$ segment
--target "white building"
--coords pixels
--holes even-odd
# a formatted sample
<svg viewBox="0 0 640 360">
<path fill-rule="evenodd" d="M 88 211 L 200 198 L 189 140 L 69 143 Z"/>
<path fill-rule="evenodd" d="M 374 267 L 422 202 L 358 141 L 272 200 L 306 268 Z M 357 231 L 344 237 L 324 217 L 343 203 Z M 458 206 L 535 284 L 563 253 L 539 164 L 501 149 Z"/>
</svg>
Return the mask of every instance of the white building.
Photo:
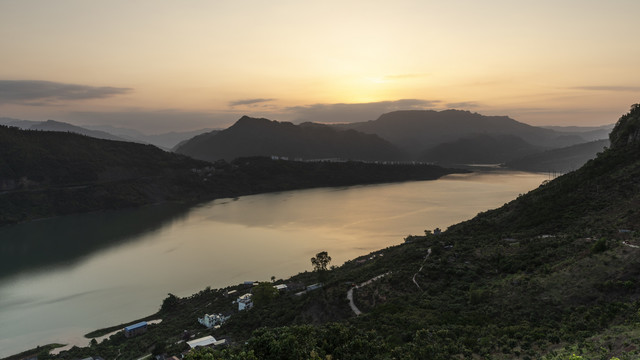
<svg viewBox="0 0 640 360">
<path fill-rule="evenodd" d="M 211 346 L 215 345 L 216 341 L 214 337 L 210 336 L 195 339 L 187 342 L 187 343 L 191 349 L 195 349 L 197 347 L 204 347 Z"/>
<path fill-rule="evenodd" d="M 198 318 L 198 322 L 208 328 L 211 328 L 217 325 L 221 325 L 230 317 L 226 317 L 221 314 L 216 314 L 208 315 L 210 314 L 205 314 L 202 318 Z"/>
<path fill-rule="evenodd" d="M 237 299 L 238 306 L 238 310 L 241 311 L 247 309 L 251 309 L 253 306 L 252 298 L 252 294 L 248 293 L 241 296 Z"/>
</svg>

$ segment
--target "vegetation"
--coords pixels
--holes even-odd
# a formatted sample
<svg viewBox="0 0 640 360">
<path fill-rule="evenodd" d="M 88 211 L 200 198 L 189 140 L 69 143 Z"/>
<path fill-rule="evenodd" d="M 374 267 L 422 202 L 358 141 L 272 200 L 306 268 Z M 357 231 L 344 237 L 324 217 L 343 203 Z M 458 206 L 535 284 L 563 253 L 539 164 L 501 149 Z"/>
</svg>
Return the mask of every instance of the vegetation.
<svg viewBox="0 0 640 360">
<path fill-rule="evenodd" d="M 327 271 L 323 288 L 295 296 L 295 290 L 278 296 L 248 311 L 233 311 L 232 299 L 224 296 L 234 289 L 239 294 L 253 290 L 242 285 L 220 290 L 207 289 L 188 298 L 177 298 L 175 306 L 158 314 L 164 321 L 150 327 L 148 333 L 129 339 L 119 334 L 89 348 L 73 349 L 50 358 L 71 359 L 94 355 L 110 358 L 136 358 L 151 353 L 178 354 L 189 350 L 181 340 L 210 334 L 228 340 L 230 346 L 190 351 L 186 359 L 458 359 L 629 360 L 640 358 L 640 255 L 637 208 L 640 197 L 637 180 L 640 176 L 640 140 L 635 135 L 640 127 L 640 106 L 635 106 L 624 118 L 623 134 L 612 134 L 612 147 L 577 171 L 560 177 L 498 209 L 485 212 L 442 233 L 426 231 L 424 236 L 408 236 L 404 244 L 380 250 Z M 207 330 L 195 322 L 197 317 L 213 312 L 232 311 L 232 317 L 219 329 Z M 316 275 L 305 271 L 283 282 L 293 288 L 313 283 Z M 348 290 L 353 292 L 354 301 L 363 314 L 355 317 L 345 298 Z M 353 287 L 373 279 L 368 285 Z"/>
<path fill-rule="evenodd" d="M 29 131 L 0 126 L 0 178 L 0 225 L 26 221 L 44 217 L 82 212 L 125 208 L 170 201 L 193 202 L 265 192 L 327 186 L 339 186 L 397 181 L 434 179 L 456 171 L 428 165 L 389 165 L 351 162 L 345 163 L 308 163 L 289 161 L 274 161 L 267 158 L 243 158 L 229 163 L 223 160 L 210 163 L 163 151 L 153 146 L 124 142 L 97 139 L 71 133 L 40 131 Z"/>
<path fill-rule="evenodd" d="M 352 130 L 338 130 L 327 125 L 311 123 L 306 123 L 295 125 L 289 122 L 281 122 L 244 116 L 229 128 L 216 133 L 209 133 L 200 135 L 178 145 L 174 151 L 195 158 L 210 161 L 221 159 L 229 161 L 239 157 L 262 156 L 273 156 L 308 159 L 322 159 L 333 158 L 374 161 L 407 160 L 406 155 L 395 146 L 375 135 L 367 134 Z"/>
<path fill-rule="evenodd" d="M 322 251 L 315 255 L 317 256 L 311 258 L 311 262 L 314 267 L 315 271 L 326 271 L 327 267 L 331 260 L 331 258 L 326 251 Z"/>
</svg>

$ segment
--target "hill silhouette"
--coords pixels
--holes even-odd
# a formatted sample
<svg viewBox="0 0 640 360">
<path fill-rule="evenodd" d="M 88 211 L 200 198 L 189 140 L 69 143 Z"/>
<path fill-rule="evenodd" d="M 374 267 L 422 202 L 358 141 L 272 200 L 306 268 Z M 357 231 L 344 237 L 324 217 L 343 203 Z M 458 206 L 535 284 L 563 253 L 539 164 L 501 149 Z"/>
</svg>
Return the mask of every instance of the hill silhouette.
<svg viewBox="0 0 640 360">
<path fill-rule="evenodd" d="M 589 160 L 595 158 L 597 154 L 610 144 L 609 139 L 603 139 L 556 149 L 549 150 L 528 155 L 519 158 L 515 158 L 506 162 L 505 166 L 509 168 L 526 171 L 539 172 L 544 172 L 563 173 L 575 170 L 579 168 Z"/>
<path fill-rule="evenodd" d="M 202 134 L 180 144 L 174 151 L 199 159 L 213 161 L 220 159 L 231 160 L 239 157 L 254 156 L 275 156 L 291 158 L 314 159 L 324 159 L 333 158 L 357 160 L 400 160 L 406 157 L 398 148 L 374 135 L 365 134 L 352 130 L 340 131 L 326 125 L 311 123 L 305 123 L 297 125 L 287 122 L 281 122 L 260 118 L 252 118 L 244 116 L 232 126 L 219 132 Z"/>
<path fill-rule="evenodd" d="M 103 140 L 68 132 L 22 130 L 12 127 L 0 126 L 0 183 L 0 225 L 44 217 L 97 210 L 119 209 L 169 201 L 194 202 L 266 192 L 328 186 L 341 186 L 412 180 L 428 180 L 459 171 L 428 165 L 388 165 L 351 162 L 312 162 L 278 161 L 260 157 L 238 159 L 231 163 L 221 160 L 214 163 L 193 159 L 184 155 L 166 152 L 154 146 L 122 141 Z"/>
<path fill-rule="evenodd" d="M 420 160 L 441 164 L 498 164 L 526 155 L 540 151 L 541 147 L 530 144 L 518 137 L 513 135 L 495 135 L 482 134 L 463 138 L 453 141 L 439 144 L 427 150 L 420 156 Z"/>
<path fill-rule="evenodd" d="M 426 110 L 393 111 L 382 115 L 376 120 L 356 123 L 333 125 L 337 128 L 346 129 L 352 129 L 370 134 L 375 134 L 401 148 L 414 156 L 418 156 L 434 146 L 482 134 L 494 136 L 510 135 L 518 137 L 533 145 L 548 148 L 566 146 L 587 141 L 574 133 L 565 133 L 525 124 L 505 116 L 488 116 L 461 110 L 446 110 L 442 111 Z"/>
</svg>

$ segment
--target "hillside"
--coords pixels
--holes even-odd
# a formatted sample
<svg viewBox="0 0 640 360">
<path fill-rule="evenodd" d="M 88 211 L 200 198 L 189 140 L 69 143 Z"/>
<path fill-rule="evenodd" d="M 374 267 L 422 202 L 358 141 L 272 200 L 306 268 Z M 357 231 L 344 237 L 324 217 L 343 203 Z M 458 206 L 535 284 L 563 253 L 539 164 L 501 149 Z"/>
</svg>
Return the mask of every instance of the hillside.
<svg viewBox="0 0 640 360">
<path fill-rule="evenodd" d="M 68 123 L 51 120 L 43 121 L 42 122 L 36 121 L 22 120 L 7 118 L 0 118 L 0 124 L 8 126 L 17 127 L 26 130 L 54 131 L 61 132 L 70 132 L 101 139 L 125 141 L 125 139 L 104 131 L 96 130 L 92 130 L 77 126 Z"/>
<path fill-rule="evenodd" d="M 510 135 L 493 135 L 482 134 L 463 138 L 451 142 L 441 143 L 427 150 L 420 156 L 419 160 L 441 164 L 499 164 L 526 155 L 540 151 L 541 147 L 530 144 L 516 136 Z"/>
<path fill-rule="evenodd" d="M 124 208 L 169 201 L 193 202 L 265 192 L 327 186 L 340 186 L 411 180 L 428 180 L 459 171 L 426 165 L 390 165 L 355 163 L 311 163 L 288 161 L 273 161 L 267 158 L 240 159 L 232 163 L 221 161 L 211 163 L 164 151 L 151 145 L 97 139 L 72 133 L 24 130 L 0 126 L 0 219 L 0 225 L 51 216 L 90 211 Z"/>
<path fill-rule="evenodd" d="M 486 116 L 468 111 L 454 110 L 435 111 L 431 110 L 414 110 L 412 111 L 397 111 L 381 115 L 378 119 L 366 122 L 333 125 L 337 128 L 346 129 L 352 129 L 370 134 L 375 134 L 415 156 L 439 144 L 450 142 L 480 134 L 493 135 L 509 135 L 518 137 L 531 144 L 547 148 L 566 146 L 587 141 L 577 135 L 559 132 L 522 123 L 505 116 Z"/>
<path fill-rule="evenodd" d="M 485 212 L 468 221 L 452 226 L 443 233 L 425 231 L 425 236 L 408 236 L 404 244 L 380 250 L 356 259 L 330 271 L 305 272 L 275 283 L 293 286 L 321 281 L 324 287 L 299 296 L 289 293 L 265 295 L 270 283 L 250 289 L 242 285 L 216 290 L 207 289 L 188 298 L 180 299 L 170 296 L 164 301 L 158 314 L 164 320 L 142 336 L 127 340 L 120 334 L 90 348 L 72 350 L 55 357 L 63 359 L 93 355 L 108 357 L 124 354 L 134 357 L 150 352 L 173 355 L 188 350 L 181 341 L 185 329 L 195 337 L 210 335 L 228 340 L 229 348 L 202 349 L 189 353 L 185 359 L 535 359 L 557 360 L 636 359 L 640 356 L 639 312 L 640 298 L 640 240 L 637 227 L 640 222 L 638 180 L 640 176 L 640 105 L 635 105 L 619 121 L 610 136 L 611 148 L 575 171 L 557 178 L 497 209 Z M 198 315 L 231 310 L 233 316 L 218 329 L 207 330 L 194 320 Z M 232 290 L 242 293 L 252 291 L 256 303 L 252 310 L 235 312 L 227 293 Z M 346 299 L 349 292 L 361 314 L 356 316 Z"/>
<path fill-rule="evenodd" d="M 197 180 L 192 174 L 191 168 L 203 168 L 210 164 L 182 156 L 165 152 L 153 146 L 119 141 L 103 140 L 67 132 L 21 130 L 0 126 L 0 182 L 0 224 L 15 222 L 47 216 L 78 212 L 127 207 L 194 196 L 200 189 L 192 182 Z"/>
<path fill-rule="evenodd" d="M 513 159 L 506 162 L 505 166 L 512 169 L 536 172 L 545 172 L 564 173 L 578 169 L 588 161 L 596 157 L 596 155 L 609 145 L 609 139 L 604 139 L 586 143 L 540 152 Z"/>
<path fill-rule="evenodd" d="M 326 125 L 307 123 L 296 125 L 291 123 L 246 117 L 240 119 L 232 126 L 222 131 L 200 135 L 179 145 L 174 151 L 199 159 L 211 161 L 222 159 L 229 161 L 239 157 L 256 156 L 275 156 L 291 158 L 314 159 L 322 159 L 335 158 L 355 160 L 401 160 L 406 156 L 396 147 L 374 135 L 368 135 L 351 130 L 345 131 L 336 130 Z"/>
</svg>

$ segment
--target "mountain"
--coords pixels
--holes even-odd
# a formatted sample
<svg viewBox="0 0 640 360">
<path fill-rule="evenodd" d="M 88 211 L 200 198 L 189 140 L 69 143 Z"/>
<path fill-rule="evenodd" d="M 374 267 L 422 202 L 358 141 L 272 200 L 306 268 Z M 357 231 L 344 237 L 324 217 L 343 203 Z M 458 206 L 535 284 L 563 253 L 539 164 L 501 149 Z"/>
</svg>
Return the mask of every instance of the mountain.
<svg viewBox="0 0 640 360">
<path fill-rule="evenodd" d="M 23 129 L 27 129 L 34 125 L 41 123 L 38 121 L 34 121 L 17 119 L 13 118 L 1 117 L 0 120 L 0 125 L 4 125 L 8 126 L 17 127 Z"/>
<path fill-rule="evenodd" d="M 509 168 L 526 171 L 564 173 L 578 169 L 589 160 L 595 158 L 597 154 L 610 144 L 608 139 L 599 140 L 546 151 L 528 155 L 515 159 L 506 162 L 505 166 Z"/>
<path fill-rule="evenodd" d="M 540 151 L 541 147 L 533 145 L 514 135 L 496 135 L 480 134 L 474 136 L 462 138 L 454 141 L 439 144 L 427 150 L 420 156 L 419 160 L 441 164 L 499 164 L 512 159 Z"/>
<path fill-rule="evenodd" d="M 203 133 L 217 131 L 213 129 L 208 128 L 189 131 L 177 132 L 176 131 L 149 135 L 133 129 L 103 125 L 93 125 L 91 126 L 85 126 L 86 128 L 103 131 L 114 135 L 129 141 L 145 143 L 155 145 L 163 149 L 169 150 L 181 143 Z"/>
<path fill-rule="evenodd" d="M 608 139 L 608 136 L 615 124 L 607 124 L 609 125 L 595 126 L 542 126 L 544 128 L 567 134 L 575 135 L 579 136 L 587 141 L 593 141 L 597 140 Z"/>
<path fill-rule="evenodd" d="M 163 151 L 154 146 L 121 141 L 99 139 L 70 132 L 25 130 L 0 125 L 0 178 L 0 224 L 22 221 L 41 217 L 79 212 L 121 208 L 184 198 L 194 198 L 199 191 L 197 178 L 191 169 L 207 168 L 210 164 Z M 69 127 L 48 123 L 58 130 Z"/>
<path fill-rule="evenodd" d="M 62 122 L 51 120 L 47 120 L 47 121 L 35 124 L 28 129 L 33 130 L 49 131 L 66 132 L 70 132 L 101 139 L 123 141 L 125 140 L 123 139 L 103 131 L 85 129 L 85 128 Z"/>
<path fill-rule="evenodd" d="M 122 138 L 103 131 L 92 130 L 77 126 L 68 123 L 51 120 L 43 121 L 37 121 L 23 120 L 8 118 L 0 118 L 0 125 L 3 125 L 15 127 L 26 130 L 56 131 L 59 132 L 70 132 L 101 139 L 124 141 L 125 139 Z"/>
<path fill-rule="evenodd" d="M 0 225 L 71 213 L 125 208 L 170 201 L 189 203 L 259 193 L 317 187 L 342 186 L 400 181 L 436 179 L 447 174 L 463 172 L 430 165 L 389 165 L 352 162 L 313 162 L 275 161 L 268 158 L 241 158 L 232 163 L 217 161 L 213 163 L 193 159 L 183 155 L 163 151 L 155 146 L 121 141 L 103 140 L 68 132 L 21 130 L 14 127 L 0 126 L 0 221 Z"/>
<path fill-rule="evenodd" d="M 638 331 L 640 296 L 640 241 L 638 235 L 640 220 L 638 181 L 640 177 L 640 103 L 622 116 L 610 134 L 611 147 L 579 169 L 548 182 L 497 209 L 486 211 L 469 220 L 450 227 L 444 232 L 426 230 L 424 235 L 407 236 L 403 244 L 376 251 L 329 270 L 306 271 L 275 283 L 299 289 L 279 294 L 268 281 L 255 286 L 242 284 L 221 289 L 205 289 L 189 297 L 179 298 L 171 294 L 163 301 L 158 313 L 147 318 L 163 318 L 160 324 L 150 326 L 147 334 L 128 339 L 120 332 L 88 348 L 74 348 L 53 358 L 73 359 L 90 356 L 138 358 L 152 351 L 175 355 L 188 351 L 185 360 L 214 359 L 458 359 L 632 360 L 640 358 L 640 338 Z M 228 347 L 190 350 L 182 340 L 186 335 L 193 337 L 210 335 L 227 340 Z M 231 317 L 221 327 L 208 330 L 196 323 L 195 318 L 211 311 L 231 313 Z M 232 293 L 238 294 L 253 293 L 254 308 L 237 312 Z M 116 326 L 102 334 L 124 327 Z"/>
<path fill-rule="evenodd" d="M 397 111 L 381 115 L 377 120 L 355 123 L 335 125 L 333 126 L 340 129 L 351 129 L 370 134 L 375 134 L 415 156 L 437 145 L 482 134 L 493 135 L 507 135 L 516 136 L 533 145 L 548 148 L 566 146 L 587 141 L 580 136 L 573 134 L 568 134 L 529 125 L 522 123 L 505 116 L 486 116 L 467 111 L 455 110 L 434 111 L 430 110 L 414 110 L 410 111 Z"/>
<path fill-rule="evenodd" d="M 231 160 L 235 158 L 249 156 L 275 156 L 292 158 L 317 159 L 336 158 L 358 160 L 398 160 L 403 159 L 404 155 L 398 148 L 374 135 L 365 134 L 352 130 L 338 130 L 326 125 L 311 123 L 305 123 L 297 125 L 287 122 L 281 122 L 260 118 L 252 118 L 244 116 L 232 126 L 222 131 L 202 134 L 180 145 L 174 151 L 199 159 L 212 161 L 220 159 Z"/>
</svg>

